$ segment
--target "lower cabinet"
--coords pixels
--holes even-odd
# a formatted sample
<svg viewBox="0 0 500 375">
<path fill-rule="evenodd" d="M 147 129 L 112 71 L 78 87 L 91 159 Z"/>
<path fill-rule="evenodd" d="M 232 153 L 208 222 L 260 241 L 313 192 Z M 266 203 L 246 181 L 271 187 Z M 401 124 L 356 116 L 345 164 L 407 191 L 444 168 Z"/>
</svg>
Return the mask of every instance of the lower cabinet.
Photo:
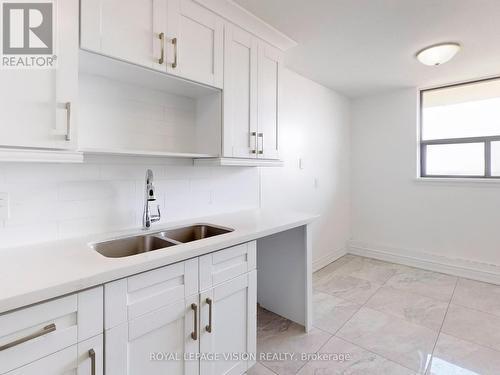
<svg viewBox="0 0 500 375">
<path fill-rule="evenodd" d="M 105 333 L 105 375 L 242 375 L 251 367 L 256 349 L 256 302 L 257 298 L 255 260 L 256 242 L 250 242 L 200 257 L 120 280 L 105 285 L 105 307 L 108 324 Z M 196 279 L 196 289 L 192 286 Z M 120 324 L 111 324 L 121 320 Z"/>
<path fill-rule="evenodd" d="M 200 344 L 200 353 L 210 355 L 215 353 L 220 357 L 207 360 L 201 360 L 200 366 L 202 375 L 235 375 L 244 374 L 254 363 L 256 352 L 256 312 L 257 296 L 256 289 L 257 285 L 256 281 L 257 271 L 253 271 L 219 285 L 200 294 L 201 316 L 200 325 L 201 329 Z"/>
<path fill-rule="evenodd" d="M 81 375 L 102 375 L 103 351 L 103 287 L 98 287 L 10 312 L 0 315 L 0 374 L 19 375 L 43 374 L 48 375 L 76 374 Z"/>
<path fill-rule="evenodd" d="M 106 331 L 106 375 L 140 375 L 144 374 L 153 375 L 159 374 L 180 375 L 195 375 L 199 373 L 199 367 L 196 359 L 189 361 L 185 359 L 184 353 L 191 353 L 195 355 L 198 351 L 198 338 L 191 335 L 198 334 L 198 301 L 197 297 L 191 297 L 142 316 Z"/>
<path fill-rule="evenodd" d="M 72 374 L 79 375 L 103 375 L 103 336 L 99 335 L 84 342 L 74 345 L 14 370 L 7 373 L 9 375 L 68 375 Z"/>
</svg>

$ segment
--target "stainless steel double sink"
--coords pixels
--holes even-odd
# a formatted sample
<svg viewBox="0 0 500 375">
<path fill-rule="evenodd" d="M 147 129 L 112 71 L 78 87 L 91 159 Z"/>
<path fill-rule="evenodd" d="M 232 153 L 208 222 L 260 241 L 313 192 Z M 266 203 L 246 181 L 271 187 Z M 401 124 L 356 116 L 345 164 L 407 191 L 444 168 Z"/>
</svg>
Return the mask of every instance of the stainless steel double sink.
<svg viewBox="0 0 500 375">
<path fill-rule="evenodd" d="M 207 224 L 198 224 L 190 226 L 133 236 L 120 238 L 93 244 L 92 248 L 104 256 L 111 258 L 120 258 L 170 247 L 185 243 L 196 241 L 232 232 L 233 229 Z"/>
</svg>

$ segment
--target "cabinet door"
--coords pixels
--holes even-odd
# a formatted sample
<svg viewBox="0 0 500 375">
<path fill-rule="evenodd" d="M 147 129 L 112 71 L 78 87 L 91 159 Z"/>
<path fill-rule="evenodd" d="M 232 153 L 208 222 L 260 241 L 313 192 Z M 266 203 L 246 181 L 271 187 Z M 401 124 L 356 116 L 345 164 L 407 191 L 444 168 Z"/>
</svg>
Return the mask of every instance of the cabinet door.
<svg viewBox="0 0 500 375">
<path fill-rule="evenodd" d="M 0 146 L 66 149 L 75 149 L 76 121 L 75 109 L 78 92 L 78 36 L 79 4 L 78 0 L 54 0 L 54 44 L 57 64 L 56 68 L 22 68 L 0 69 Z"/>
<path fill-rule="evenodd" d="M 260 42 L 258 56 L 259 63 L 258 72 L 259 76 L 258 99 L 258 142 L 259 158 L 268 159 L 279 159 L 279 112 L 280 90 L 280 83 L 282 68 L 282 56 L 280 51 L 272 47 L 264 42 Z"/>
<path fill-rule="evenodd" d="M 166 35 L 166 0 L 81 0 L 81 47 L 85 49 L 151 68 L 165 70 L 165 62 L 160 62 L 162 44 L 166 42 L 159 39 L 162 32 Z"/>
<path fill-rule="evenodd" d="M 104 371 L 104 353 L 103 348 L 104 344 L 103 339 L 103 335 L 101 334 L 85 341 L 78 343 L 77 350 L 78 348 L 78 366 L 77 375 L 103 375 Z"/>
<path fill-rule="evenodd" d="M 167 22 L 169 41 L 169 54 L 167 66 L 167 71 L 172 74 L 198 82 L 217 87 L 222 88 L 223 84 L 223 20 L 213 13 L 190 0 L 168 0 Z"/>
<path fill-rule="evenodd" d="M 197 375 L 199 371 L 199 365 L 195 357 L 199 347 L 198 337 L 193 338 L 192 333 L 198 330 L 198 315 L 198 296 L 196 295 L 142 316 L 106 331 L 105 336 L 106 353 L 105 370 L 106 375 Z M 184 353 L 194 356 L 194 360 L 184 360 Z M 191 307 L 193 303 L 196 307 L 196 311 Z"/>
<path fill-rule="evenodd" d="M 223 151 L 225 157 L 257 157 L 256 147 L 257 137 L 257 61 L 258 41 L 250 34 L 233 25 L 228 24 L 225 28 L 224 59 L 224 126 Z"/>
<path fill-rule="evenodd" d="M 251 272 L 215 287 L 201 294 L 201 319 L 200 324 L 201 330 L 200 353 L 216 353 L 222 357 L 217 361 L 201 361 L 200 367 L 202 375 L 237 375 L 244 374 L 254 363 L 254 359 L 237 356 L 233 358 L 223 358 L 228 354 L 238 354 L 251 353 L 255 356 L 256 350 L 256 271 Z"/>
</svg>

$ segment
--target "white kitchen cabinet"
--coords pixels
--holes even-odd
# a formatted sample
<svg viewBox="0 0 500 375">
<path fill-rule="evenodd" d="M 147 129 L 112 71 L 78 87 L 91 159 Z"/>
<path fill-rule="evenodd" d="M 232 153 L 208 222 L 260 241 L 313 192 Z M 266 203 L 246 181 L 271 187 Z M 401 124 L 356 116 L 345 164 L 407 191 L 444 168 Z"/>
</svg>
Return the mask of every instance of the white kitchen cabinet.
<svg viewBox="0 0 500 375">
<path fill-rule="evenodd" d="M 256 328 L 256 242 L 252 241 L 195 258 L 112 282 L 105 285 L 105 375 L 162 375 L 167 373 L 175 375 L 194 375 L 203 374 L 220 375 L 225 374 L 242 375 L 253 364 L 251 360 L 219 361 L 200 364 L 199 358 L 200 350 L 212 353 L 255 352 Z M 206 329 L 212 323 L 214 330 Z"/>
<path fill-rule="evenodd" d="M 227 157 L 240 157 L 245 158 L 257 156 L 257 84 L 258 40 L 249 33 L 229 23 L 225 28 L 224 71 L 224 115 L 223 138 L 223 154 Z"/>
<path fill-rule="evenodd" d="M 0 146 L 74 150 L 76 146 L 76 104 L 78 93 L 78 38 L 79 0 L 56 0 L 53 2 L 55 9 L 55 27 L 57 31 L 54 42 L 57 68 L 26 68 L 0 69 Z"/>
<path fill-rule="evenodd" d="M 265 159 L 279 159 L 279 106 L 281 94 L 280 93 L 280 82 L 282 74 L 282 55 L 280 51 L 264 42 L 260 40 L 258 55 L 258 148 L 258 157 Z"/>
<path fill-rule="evenodd" d="M 7 373 L 7 375 L 67 375 L 71 374 L 80 375 L 103 375 L 103 336 L 101 335 L 76 345 L 73 345 L 60 351 L 26 365 Z"/>
<path fill-rule="evenodd" d="M 136 64 L 163 71 L 198 82 L 221 88 L 223 81 L 223 22 L 221 18 L 203 7 L 189 0 L 82 0 L 81 13 L 81 48 Z"/>
<path fill-rule="evenodd" d="M 169 44 L 171 45 L 167 66 L 167 71 L 172 74 L 198 82 L 221 88 L 223 87 L 223 46 L 224 25 L 223 20 L 215 14 L 191 0 L 168 0 L 167 23 Z"/>
<path fill-rule="evenodd" d="M 81 48 L 99 53 L 151 68 L 164 69 L 165 63 L 160 61 L 162 40 L 160 40 L 161 32 L 165 36 L 166 0 L 81 0 Z"/>
<path fill-rule="evenodd" d="M 200 273 L 199 277 L 200 289 L 202 291 L 212 288 L 216 285 L 224 282 L 256 269 L 256 259 L 257 245 L 256 240 L 246 243 L 205 255 L 199 258 L 199 267 Z"/>
<path fill-rule="evenodd" d="M 98 287 L 71 295 L 14 311 L 0 316 L 0 374 L 25 374 L 37 373 L 35 369 L 43 369 L 47 368 L 47 372 L 39 370 L 38 374 L 62 374 L 66 366 L 80 365 L 76 355 L 72 356 L 66 352 L 62 353 L 63 349 L 73 346 L 78 347 L 80 351 L 89 346 L 95 347 L 94 351 L 102 351 L 103 309 L 103 287 Z M 102 363 L 102 353 L 95 358 L 101 358 Z M 20 371 L 26 368 L 26 372 Z M 54 360 L 49 358 L 60 358 Z"/>
<path fill-rule="evenodd" d="M 225 76 L 224 97 L 224 103 L 223 156 L 230 158 L 279 159 L 279 117 L 280 83 L 282 68 L 282 55 L 279 50 L 249 34 L 233 25 L 227 25 L 225 31 L 225 57 L 224 72 Z"/>
<path fill-rule="evenodd" d="M 201 293 L 200 297 L 201 311 L 200 328 L 201 326 L 200 349 L 201 354 L 218 353 L 221 357 L 217 361 L 200 361 L 200 374 L 205 375 L 242 375 L 255 363 L 252 357 L 243 355 L 247 354 L 256 353 L 256 325 L 257 271 L 252 271 Z M 235 358 L 224 358 L 228 355 L 236 354 Z"/>
<path fill-rule="evenodd" d="M 170 305 L 146 314 L 106 331 L 106 375 L 162 375 L 166 374 L 179 375 L 195 375 L 199 373 L 199 366 L 195 356 L 193 360 L 185 360 L 184 353 L 191 353 L 194 357 L 198 352 L 198 294 L 175 302 Z M 179 356 L 178 358 L 166 356 L 168 355 Z"/>
</svg>

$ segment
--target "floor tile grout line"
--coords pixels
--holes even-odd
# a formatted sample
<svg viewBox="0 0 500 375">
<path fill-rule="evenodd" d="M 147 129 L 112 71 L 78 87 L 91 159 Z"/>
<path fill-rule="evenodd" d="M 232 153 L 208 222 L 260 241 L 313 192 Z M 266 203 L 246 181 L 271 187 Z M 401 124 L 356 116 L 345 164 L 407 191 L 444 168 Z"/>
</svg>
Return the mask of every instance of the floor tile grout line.
<svg viewBox="0 0 500 375">
<path fill-rule="evenodd" d="M 437 343 L 441 334 L 449 309 L 458 284 L 458 277 L 457 277 L 453 291 L 449 302 L 442 322 L 437 335 L 435 341 L 429 360 L 429 363 L 427 367 L 426 365 L 426 374 L 428 371 L 428 367 L 432 365 L 432 358 L 434 357 L 434 353 L 437 345 Z"/>
<path fill-rule="evenodd" d="M 500 350 L 498 349 L 493 348 L 473 341 L 456 336 L 456 335 L 443 332 L 442 332 L 443 334 L 454 338 L 458 340 L 467 342 L 467 343 L 475 345 L 480 347 L 483 349 L 491 350 L 497 353 L 500 353 Z"/>
<path fill-rule="evenodd" d="M 388 361 L 396 363 L 411 371 L 415 371 L 398 362 L 387 358 L 364 347 L 349 341 L 337 335 L 346 324 L 351 321 L 354 316 L 363 308 L 368 308 L 374 310 L 392 317 L 394 317 L 394 315 L 374 309 L 370 307 L 366 306 L 371 299 L 377 294 L 382 287 L 386 286 L 388 282 L 399 274 L 396 270 L 396 273 L 390 277 L 382 284 L 377 284 L 381 286 L 375 290 L 375 291 L 359 308 L 336 332 L 334 335 L 336 337 L 344 340 L 363 349 L 375 354 Z M 438 340 L 444 320 L 455 291 L 456 287 L 458 283 L 458 277 L 455 277 L 455 283 L 452 294 L 448 303 L 447 309 L 440 328 L 438 331 L 433 330 L 427 327 L 423 327 L 430 330 L 436 333 L 436 338 L 431 355 L 431 359 Z M 398 317 L 397 318 L 405 321 L 409 323 L 417 326 L 422 327 L 421 325 L 411 322 L 409 322 L 405 319 Z M 409 292 L 414 295 L 423 296 L 417 293 Z M 427 365 L 423 373 L 425 374 L 427 371 Z M 445 302 L 444 300 L 439 302 Z M 333 274 L 336 270 L 332 272 Z M 424 296 L 430 298 L 432 297 Z M 436 299 L 432 298 L 437 301 Z"/>
<path fill-rule="evenodd" d="M 485 311 L 481 310 L 468 306 L 463 305 L 455 302 L 456 303 L 452 303 L 452 304 L 461 308 L 470 309 L 468 310 L 473 310 L 474 312 L 478 312 L 484 314 L 489 315 L 493 317 L 498 318 L 500 319 L 500 315 Z"/>
<path fill-rule="evenodd" d="M 416 371 L 401 363 L 392 359 L 390 359 L 386 357 L 385 356 L 375 352 L 374 351 L 363 346 L 353 342 L 345 338 L 340 336 L 335 335 L 333 336 L 337 338 L 347 342 L 362 349 L 378 356 L 389 362 L 395 363 L 413 372 L 417 373 Z"/>
</svg>

